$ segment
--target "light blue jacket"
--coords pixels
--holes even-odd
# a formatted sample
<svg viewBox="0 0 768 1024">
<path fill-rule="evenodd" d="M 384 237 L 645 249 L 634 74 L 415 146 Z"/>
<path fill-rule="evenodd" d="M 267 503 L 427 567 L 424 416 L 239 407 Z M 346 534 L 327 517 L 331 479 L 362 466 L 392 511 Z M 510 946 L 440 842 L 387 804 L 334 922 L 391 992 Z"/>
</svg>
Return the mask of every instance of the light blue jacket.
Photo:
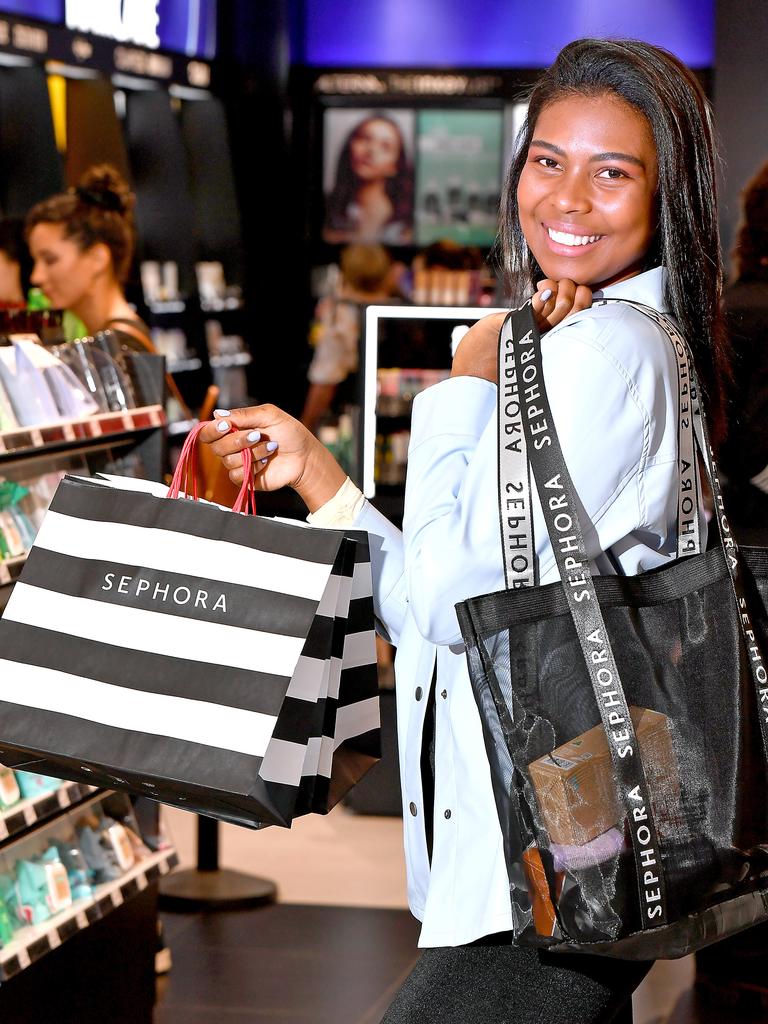
<svg viewBox="0 0 768 1024">
<path fill-rule="evenodd" d="M 475 377 L 455 377 L 430 388 L 414 402 L 402 535 L 367 501 L 355 524 L 371 533 L 376 611 L 397 649 L 395 666 L 409 901 L 413 913 L 422 921 L 421 946 L 457 945 L 512 927 L 502 845 L 479 718 L 469 681 L 455 610 L 457 601 L 504 588 L 497 490 L 496 385 Z M 677 372 L 672 346 L 655 323 L 631 307 L 608 304 L 578 313 L 545 335 L 542 344 L 544 372 L 552 411 L 568 467 L 589 521 L 582 524 L 594 572 L 636 574 L 674 558 L 677 526 Z M 431 868 L 426 849 L 420 763 L 425 707 L 435 661 L 437 665 L 434 843 Z M 605 289 L 604 295 L 630 298 L 667 313 L 663 296 L 664 270 L 656 269 Z M 541 584 L 559 579 L 539 503 L 534 499 L 534 528 Z"/>
</svg>

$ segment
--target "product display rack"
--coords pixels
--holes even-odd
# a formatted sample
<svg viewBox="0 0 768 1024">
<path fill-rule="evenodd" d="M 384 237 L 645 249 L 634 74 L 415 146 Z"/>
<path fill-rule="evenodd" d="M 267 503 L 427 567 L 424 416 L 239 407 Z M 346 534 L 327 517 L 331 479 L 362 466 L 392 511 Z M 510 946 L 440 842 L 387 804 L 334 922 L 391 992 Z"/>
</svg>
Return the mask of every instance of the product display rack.
<svg viewBox="0 0 768 1024">
<path fill-rule="evenodd" d="M 31 478 L 59 463 L 65 464 L 73 457 L 80 457 L 96 470 L 116 454 L 139 453 L 146 476 L 156 479 L 162 478 L 165 442 L 166 412 L 160 404 L 139 408 L 0 432 L 0 476 L 24 476 Z M 0 990 L 5 991 L 5 984 L 61 945 L 154 884 L 178 863 L 174 849 L 170 846 L 143 859 L 116 880 L 95 886 L 93 896 L 79 900 L 39 925 L 27 925 L 16 931 L 8 944 L 0 948 Z M 22 850 L 26 841 L 54 830 L 71 811 L 81 811 L 103 800 L 110 793 L 82 783 L 63 781 L 56 790 L 23 800 L 0 812 L 0 858 L 14 855 L 17 847 Z M 27 555 L 23 554 L 0 562 L 0 611 L 7 602 L 12 586 L 21 574 Z"/>
<path fill-rule="evenodd" d="M 146 1020 L 154 998 L 154 959 L 158 882 L 179 862 L 175 850 L 170 846 L 144 857 L 115 880 L 96 885 L 91 896 L 77 900 L 42 923 L 22 926 L 0 950 L 0 1019 L 17 1019 L 22 1006 L 25 1020 L 80 1020 L 82 1007 L 96 1005 L 110 992 L 131 1020 Z M 139 455 L 145 475 L 160 480 L 164 466 L 166 413 L 160 404 L 92 417 L 0 433 L 0 476 L 33 479 L 57 466 L 67 470 L 77 460 L 91 471 L 108 468 L 113 459 Z M 20 801 L 0 813 L 0 861 L 11 862 L 23 856 L 27 844 L 51 839 L 71 812 L 80 812 L 111 795 L 86 784 L 65 781 L 52 791 Z M 100 965 L 100 982 L 85 973 L 80 981 L 70 981 L 65 995 L 52 991 L 47 983 L 51 969 L 74 979 L 72 966 L 85 960 Z M 0 612 L 4 607 L 26 561 L 26 553 L 0 562 Z M 130 955 L 130 966 L 126 969 L 125 956 Z"/>
<path fill-rule="evenodd" d="M 164 465 L 166 414 L 161 405 L 153 405 L 115 413 L 100 414 L 85 418 L 0 432 L 0 478 L 7 473 L 16 474 L 21 468 L 33 477 L 35 463 L 42 460 L 48 463 L 59 458 L 82 455 L 85 459 L 98 459 L 101 453 L 124 450 L 140 452 L 148 478 L 161 479 Z M 4 607 L 10 594 L 10 587 L 20 576 L 27 557 L 25 553 L 0 561 L 0 613 Z"/>
<path fill-rule="evenodd" d="M 10 838 L 17 838 L 27 830 L 90 796 L 96 791 L 96 787 L 79 783 L 62 781 L 61 786 L 52 792 L 22 800 L 0 813 L 0 845 Z"/>
<path fill-rule="evenodd" d="M 209 385 L 217 383 L 217 371 L 243 369 L 252 363 L 252 356 L 249 350 L 226 353 L 213 353 L 209 351 L 206 329 L 207 321 L 220 320 L 223 331 L 229 325 L 242 337 L 243 303 L 242 298 L 231 296 L 216 300 L 205 301 L 195 295 L 191 297 L 151 302 L 146 304 L 145 320 L 153 328 L 179 328 L 187 339 L 187 354 L 167 358 L 167 369 L 174 377 L 181 393 L 188 406 L 195 411 L 200 407 Z M 171 424 L 170 437 L 186 434 L 198 420 L 179 420 Z"/>
<path fill-rule="evenodd" d="M 163 408 L 158 405 L 128 410 L 124 412 L 100 414 L 80 419 L 33 427 L 26 427 L 0 432 L 0 465 L 11 458 L 63 450 L 92 442 L 100 443 L 117 439 L 122 435 L 154 430 L 165 425 L 166 417 Z"/>
<path fill-rule="evenodd" d="M 380 473 L 381 452 L 377 457 L 377 439 L 386 443 L 395 436 L 409 434 L 413 400 L 421 388 L 449 375 L 452 361 L 452 332 L 455 327 L 470 327 L 481 318 L 504 310 L 496 307 L 420 306 L 370 305 L 366 310 L 364 335 L 361 341 L 360 359 L 362 427 L 358 434 L 360 475 L 358 482 L 365 494 L 386 515 L 398 525 L 402 518 L 404 501 L 406 444 L 402 444 L 402 458 L 389 474 Z M 383 375 L 387 371 L 406 377 L 423 375 L 423 381 L 405 393 L 387 394 L 383 386 Z"/>
<path fill-rule="evenodd" d="M 24 554 L 6 560 L 0 561 L 0 587 L 7 585 L 16 581 L 20 575 L 26 560 L 26 554 Z"/>
<path fill-rule="evenodd" d="M 38 925 L 28 925 L 17 931 L 11 941 L 0 950 L 0 984 L 8 981 L 96 921 L 103 918 L 171 870 L 178 862 L 177 854 L 171 846 L 150 855 L 134 866 L 118 879 L 96 886 L 92 897 L 74 901 L 71 906 Z M 6 853 L 13 844 L 21 842 L 35 829 L 43 830 L 55 823 L 60 815 L 74 810 L 81 811 L 97 803 L 107 795 L 109 791 L 96 791 L 91 787 L 64 783 L 61 789 L 33 802 L 36 809 L 46 802 L 58 803 L 58 809 L 41 817 L 34 817 L 26 829 L 18 831 L 0 842 L 0 854 Z M 0 823 L 19 813 L 18 806 L 5 811 Z M 77 799 L 69 799 L 76 794 Z"/>
</svg>

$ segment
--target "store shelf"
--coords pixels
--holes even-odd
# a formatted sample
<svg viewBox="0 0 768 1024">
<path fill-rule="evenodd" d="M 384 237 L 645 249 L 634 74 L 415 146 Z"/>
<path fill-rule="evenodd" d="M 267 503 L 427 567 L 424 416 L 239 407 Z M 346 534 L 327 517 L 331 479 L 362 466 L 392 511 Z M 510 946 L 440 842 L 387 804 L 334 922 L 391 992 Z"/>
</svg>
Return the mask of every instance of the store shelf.
<svg viewBox="0 0 768 1024">
<path fill-rule="evenodd" d="M 252 360 L 251 354 L 247 352 L 241 352 L 229 354 L 210 356 L 210 365 L 212 369 L 217 369 L 246 366 L 251 364 Z"/>
<path fill-rule="evenodd" d="M 169 437 L 180 436 L 186 435 L 199 422 L 197 419 L 189 419 L 187 420 L 176 421 L 168 424 L 167 433 Z"/>
<path fill-rule="evenodd" d="M 33 798 L 24 799 L 0 813 L 0 847 L 6 840 L 17 838 L 27 830 L 50 817 L 86 798 L 96 791 L 96 787 L 73 782 L 64 782 L 58 789 Z"/>
<path fill-rule="evenodd" d="M 205 313 L 209 314 L 242 310 L 244 305 L 242 299 L 238 297 L 230 297 L 214 300 L 201 301 L 201 310 Z"/>
<path fill-rule="evenodd" d="M 0 561 L 0 587 L 7 585 L 16 581 L 20 575 L 27 558 L 27 553 L 4 561 Z"/>
<path fill-rule="evenodd" d="M 133 896 L 146 889 L 149 884 L 166 874 L 178 864 L 178 857 L 174 849 L 170 848 L 154 854 L 136 865 L 118 880 L 97 887 L 93 897 L 77 901 L 70 907 L 40 925 L 24 927 L 15 934 L 13 940 L 5 947 L 0 950 L 0 982 L 7 981 L 73 936 L 84 930 L 91 924 L 107 915 Z"/>
<path fill-rule="evenodd" d="M 179 299 L 174 300 L 167 300 L 151 302 L 149 305 L 150 312 L 154 315 L 158 315 L 179 314 L 185 312 L 186 308 L 186 301 Z"/>
<path fill-rule="evenodd" d="M 202 366 L 202 360 L 198 357 L 189 357 L 189 358 L 169 360 L 167 365 L 168 373 L 175 374 L 200 370 Z"/>
<path fill-rule="evenodd" d="M 0 461 L 22 455 L 26 456 L 40 451 L 52 449 L 60 450 L 79 446 L 143 430 L 150 430 L 164 425 L 166 421 L 165 413 L 161 405 L 143 407 L 122 412 L 101 414 L 81 419 L 0 432 Z"/>
</svg>

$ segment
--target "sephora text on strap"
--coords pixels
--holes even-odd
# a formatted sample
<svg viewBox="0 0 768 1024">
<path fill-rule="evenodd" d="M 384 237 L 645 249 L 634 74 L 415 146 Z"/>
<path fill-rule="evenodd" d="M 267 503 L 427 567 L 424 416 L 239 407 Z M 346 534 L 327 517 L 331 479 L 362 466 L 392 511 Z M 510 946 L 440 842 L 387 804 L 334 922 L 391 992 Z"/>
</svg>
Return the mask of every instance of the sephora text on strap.
<svg viewBox="0 0 768 1024">
<path fill-rule="evenodd" d="M 586 549 L 578 499 L 565 466 L 546 392 L 538 331 L 529 304 L 509 315 L 501 332 L 499 358 L 500 519 L 508 589 L 457 605 L 473 687 L 481 715 L 508 867 L 514 934 L 519 943 L 632 958 L 676 957 L 768 918 L 768 812 L 763 684 L 768 592 L 768 550 L 737 550 L 729 531 L 697 392 L 695 370 L 687 346 L 670 321 L 643 307 L 638 312 L 653 316 L 674 345 L 678 368 L 680 486 L 677 560 L 639 576 L 592 576 L 593 551 Z M 526 475 L 529 462 L 562 581 L 535 587 L 535 569 L 512 559 L 511 535 L 517 551 L 533 551 L 531 494 Z M 718 546 L 702 552 L 703 523 L 697 518 L 699 485 L 694 446 L 701 450 L 718 508 Z M 521 500 L 511 520 L 506 498 Z"/>
</svg>

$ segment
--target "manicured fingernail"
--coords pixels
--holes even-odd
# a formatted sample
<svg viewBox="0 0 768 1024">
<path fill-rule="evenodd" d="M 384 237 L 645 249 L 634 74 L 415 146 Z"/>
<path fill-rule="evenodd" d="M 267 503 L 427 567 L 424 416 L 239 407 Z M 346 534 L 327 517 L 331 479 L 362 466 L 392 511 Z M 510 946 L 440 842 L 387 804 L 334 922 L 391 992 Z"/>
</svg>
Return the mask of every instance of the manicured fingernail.
<svg viewBox="0 0 768 1024">
<path fill-rule="evenodd" d="M 224 432 L 229 430 L 230 426 L 228 422 L 222 420 L 217 423 L 216 429 L 220 432 Z"/>
<path fill-rule="evenodd" d="M 552 294 L 552 289 L 547 289 L 540 294 L 540 298 L 543 303 L 549 300 Z"/>
<path fill-rule="evenodd" d="M 261 437 L 261 431 L 255 430 L 250 432 L 247 436 L 248 442 L 253 443 L 259 441 Z"/>
<path fill-rule="evenodd" d="M 274 441 L 271 441 L 266 444 L 266 450 L 269 452 L 274 452 L 278 447 L 278 442 Z"/>
<path fill-rule="evenodd" d="M 267 463 L 268 463 L 269 460 L 266 458 L 264 458 L 260 460 L 260 463 L 263 465 Z"/>
<path fill-rule="evenodd" d="M 230 410 L 216 409 L 213 414 L 218 417 L 227 417 L 231 415 Z"/>
</svg>

